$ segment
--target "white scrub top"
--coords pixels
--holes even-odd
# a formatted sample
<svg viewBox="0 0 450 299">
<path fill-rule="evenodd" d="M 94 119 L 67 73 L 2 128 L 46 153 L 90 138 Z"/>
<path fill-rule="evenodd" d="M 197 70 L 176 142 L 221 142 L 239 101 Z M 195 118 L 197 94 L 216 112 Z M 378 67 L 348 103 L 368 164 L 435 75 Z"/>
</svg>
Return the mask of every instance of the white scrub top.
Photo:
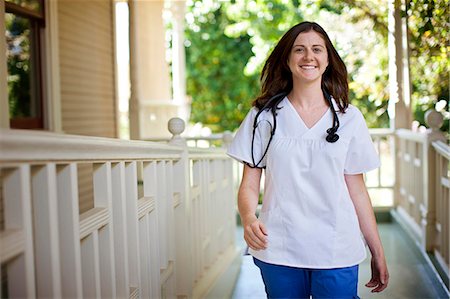
<svg viewBox="0 0 450 299">
<path fill-rule="evenodd" d="M 286 96 L 279 105 L 281 109 L 277 111 L 277 127 L 265 158 L 259 166 L 265 166 L 265 178 L 263 204 L 259 219 L 267 227 L 268 241 L 267 249 L 257 251 L 250 249 L 249 253 L 258 259 L 268 263 L 295 267 L 323 269 L 353 266 L 363 261 L 366 256 L 365 243 L 361 233 L 355 209 L 349 194 L 344 178 L 344 174 L 357 174 L 366 172 L 379 167 L 380 162 L 374 147 L 363 116 L 357 108 L 350 104 L 345 113 L 337 112 L 340 124 L 337 134 L 341 137 L 336 143 L 326 142 L 326 130 L 332 126 L 333 116 L 329 109 L 313 127 L 308 128 Z M 227 154 L 238 161 L 253 164 L 251 153 L 254 118 L 257 112 L 257 108 L 252 108 L 241 125 L 228 149 Z M 269 123 L 273 125 L 272 113 L 264 111 L 260 115 L 254 141 L 254 152 L 255 164 L 260 160 L 270 136 L 270 127 Z"/>
</svg>

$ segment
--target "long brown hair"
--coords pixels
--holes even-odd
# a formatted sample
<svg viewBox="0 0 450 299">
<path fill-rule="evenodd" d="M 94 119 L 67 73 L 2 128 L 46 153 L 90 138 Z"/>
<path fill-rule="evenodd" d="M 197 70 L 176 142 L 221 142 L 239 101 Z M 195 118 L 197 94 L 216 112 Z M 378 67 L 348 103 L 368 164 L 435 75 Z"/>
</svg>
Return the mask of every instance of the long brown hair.
<svg viewBox="0 0 450 299">
<path fill-rule="evenodd" d="M 287 94 L 292 90 L 293 86 L 292 75 L 288 65 L 288 61 L 291 50 L 296 38 L 300 33 L 305 32 L 315 31 L 324 39 L 326 46 L 328 55 L 329 63 L 322 77 L 322 89 L 329 94 L 333 96 L 337 103 L 340 111 L 344 113 L 349 104 L 348 93 L 348 86 L 346 66 L 337 52 L 324 29 L 318 24 L 314 22 L 301 22 L 290 29 L 284 34 L 271 53 L 264 66 L 261 75 L 261 91 L 259 96 L 251 104 L 259 109 L 263 108 L 269 99 L 278 94 L 283 93 Z"/>
</svg>

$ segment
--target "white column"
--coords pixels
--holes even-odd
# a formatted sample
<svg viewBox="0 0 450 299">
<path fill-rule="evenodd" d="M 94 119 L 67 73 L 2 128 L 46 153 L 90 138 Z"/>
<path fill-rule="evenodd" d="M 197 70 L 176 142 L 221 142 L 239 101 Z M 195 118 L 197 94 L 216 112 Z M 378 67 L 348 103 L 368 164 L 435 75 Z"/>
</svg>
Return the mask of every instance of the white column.
<svg viewBox="0 0 450 299">
<path fill-rule="evenodd" d="M 410 58 L 409 38 L 408 19 L 407 14 L 401 21 L 402 43 L 402 60 L 403 74 L 402 72 L 403 78 L 403 101 L 407 109 L 407 113 L 406 117 L 408 128 L 411 128 L 411 124 L 413 119 L 412 110 L 411 96 L 411 92 L 412 86 L 411 88 L 410 71 Z M 405 1 L 403 1 L 403 2 L 406 7 Z M 409 9 L 407 6 L 405 9 Z"/>
<path fill-rule="evenodd" d="M 4 0 L 0 0 L 0 30 L 2 38 L 0 40 L 0 53 L 3 53 L 0 56 L 0 128 L 9 128 L 9 106 L 8 102 L 7 81 L 7 59 L 5 54 L 6 52 L 6 41 L 4 37 L 5 27 L 5 5 Z"/>
<path fill-rule="evenodd" d="M 389 62 L 389 81 L 390 97 L 388 110 L 391 121 L 391 128 L 410 128 L 412 115 L 411 116 L 409 78 L 409 64 L 406 25 L 406 20 L 402 20 L 401 13 L 401 8 L 402 0 L 389 0 L 388 9 L 388 25 L 389 31 L 388 40 Z"/>
<path fill-rule="evenodd" d="M 138 64 L 137 57 L 136 35 L 134 30 L 137 26 L 136 24 L 137 20 L 133 17 L 135 14 L 135 2 L 130 0 L 129 5 L 129 39 L 130 79 L 130 91 L 129 114 L 130 139 L 140 139 L 141 133 L 140 135 L 141 128 L 140 124 L 139 109 L 138 83 L 137 64 Z"/>
<path fill-rule="evenodd" d="M 165 30 L 162 15 L 164 7 L 164 0 L 144 1 L 130 0 L 130 72 L 131 88 L 130 111 L 130 135 L 131 139 L 138 139 L 156 137 L 169 137 L 170 135 L 167 129 L 167 121 L 172 117 L 177 115 L 177 107 L 172 101 L 171 97 L 170 76 L 169 67 L 165 57 Z"/>
<path fill-rule="evenodd" d="M 407 38 L 406 25 L 402 25 L 401 8 L 402 0 L 389 0 L 388 7 L 388 31 L 389 75 L 389 90 L 390 96 L 388 110 L 390 121 L 390 125 L 391 129 L 406 128 L 411 128 L 412 115 L 410 105 L 410 98 L 408 60 L 408 49 Z M 396 154 L 399 147 L 398 139 L 396 139 L 393 154 L 395 161 L 395 179 L 396 183 L 394 186 L 394 205 L 398 207 L 398 202 L 401 197 L 399 187 L 399 183 L 402 175 L 399 167 L 401 158 Z"/>
<path fill-rule="evenodd" d="M 186 70 L 185 47 L 184 45 L 185 37 L 184 33 L 185 25 L 186 1 L 182 0 L 171 0 L 170 4 L 170 8 L 172 15 L 172 69 L 172 82 L 174 102 L 179 106 L 179 117 L 183 119 L 186 123 L 189 121 L 190 107 L 186 97 Z"/>
</svg>

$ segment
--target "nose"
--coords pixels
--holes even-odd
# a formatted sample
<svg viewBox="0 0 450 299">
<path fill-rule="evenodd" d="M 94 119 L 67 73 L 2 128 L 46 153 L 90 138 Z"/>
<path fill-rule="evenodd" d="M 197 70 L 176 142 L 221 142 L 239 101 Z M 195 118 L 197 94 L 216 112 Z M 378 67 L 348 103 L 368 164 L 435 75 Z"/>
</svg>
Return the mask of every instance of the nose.
<svg viewBox="0 0 450 299">
<path fill-rule="evenodd" d="M 308 61 L 312 59 L 312 54 L 310 50 L 308 49 L 306 49 L 304 53 L 304 55 L 303 59 Z"/>
</svg>

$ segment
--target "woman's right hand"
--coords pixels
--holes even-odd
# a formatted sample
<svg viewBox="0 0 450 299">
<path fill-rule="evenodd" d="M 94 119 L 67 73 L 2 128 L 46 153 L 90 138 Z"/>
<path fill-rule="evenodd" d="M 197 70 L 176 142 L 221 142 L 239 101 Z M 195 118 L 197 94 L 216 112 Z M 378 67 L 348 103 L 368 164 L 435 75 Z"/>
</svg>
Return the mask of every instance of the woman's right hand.
<svg viewBox="0 0 450 299">
<path fill-rule="evenodd" d="M 242 219 L 243 226 L 244 230 L 244 238 L 248 246 L 252 249 L 257 251 L 259 250 L 263 250 L 267 248 L 267 231 L 264 224 L 258 220 L 256 216 L 252 215 L 246 219 Z"/>
</svg>

